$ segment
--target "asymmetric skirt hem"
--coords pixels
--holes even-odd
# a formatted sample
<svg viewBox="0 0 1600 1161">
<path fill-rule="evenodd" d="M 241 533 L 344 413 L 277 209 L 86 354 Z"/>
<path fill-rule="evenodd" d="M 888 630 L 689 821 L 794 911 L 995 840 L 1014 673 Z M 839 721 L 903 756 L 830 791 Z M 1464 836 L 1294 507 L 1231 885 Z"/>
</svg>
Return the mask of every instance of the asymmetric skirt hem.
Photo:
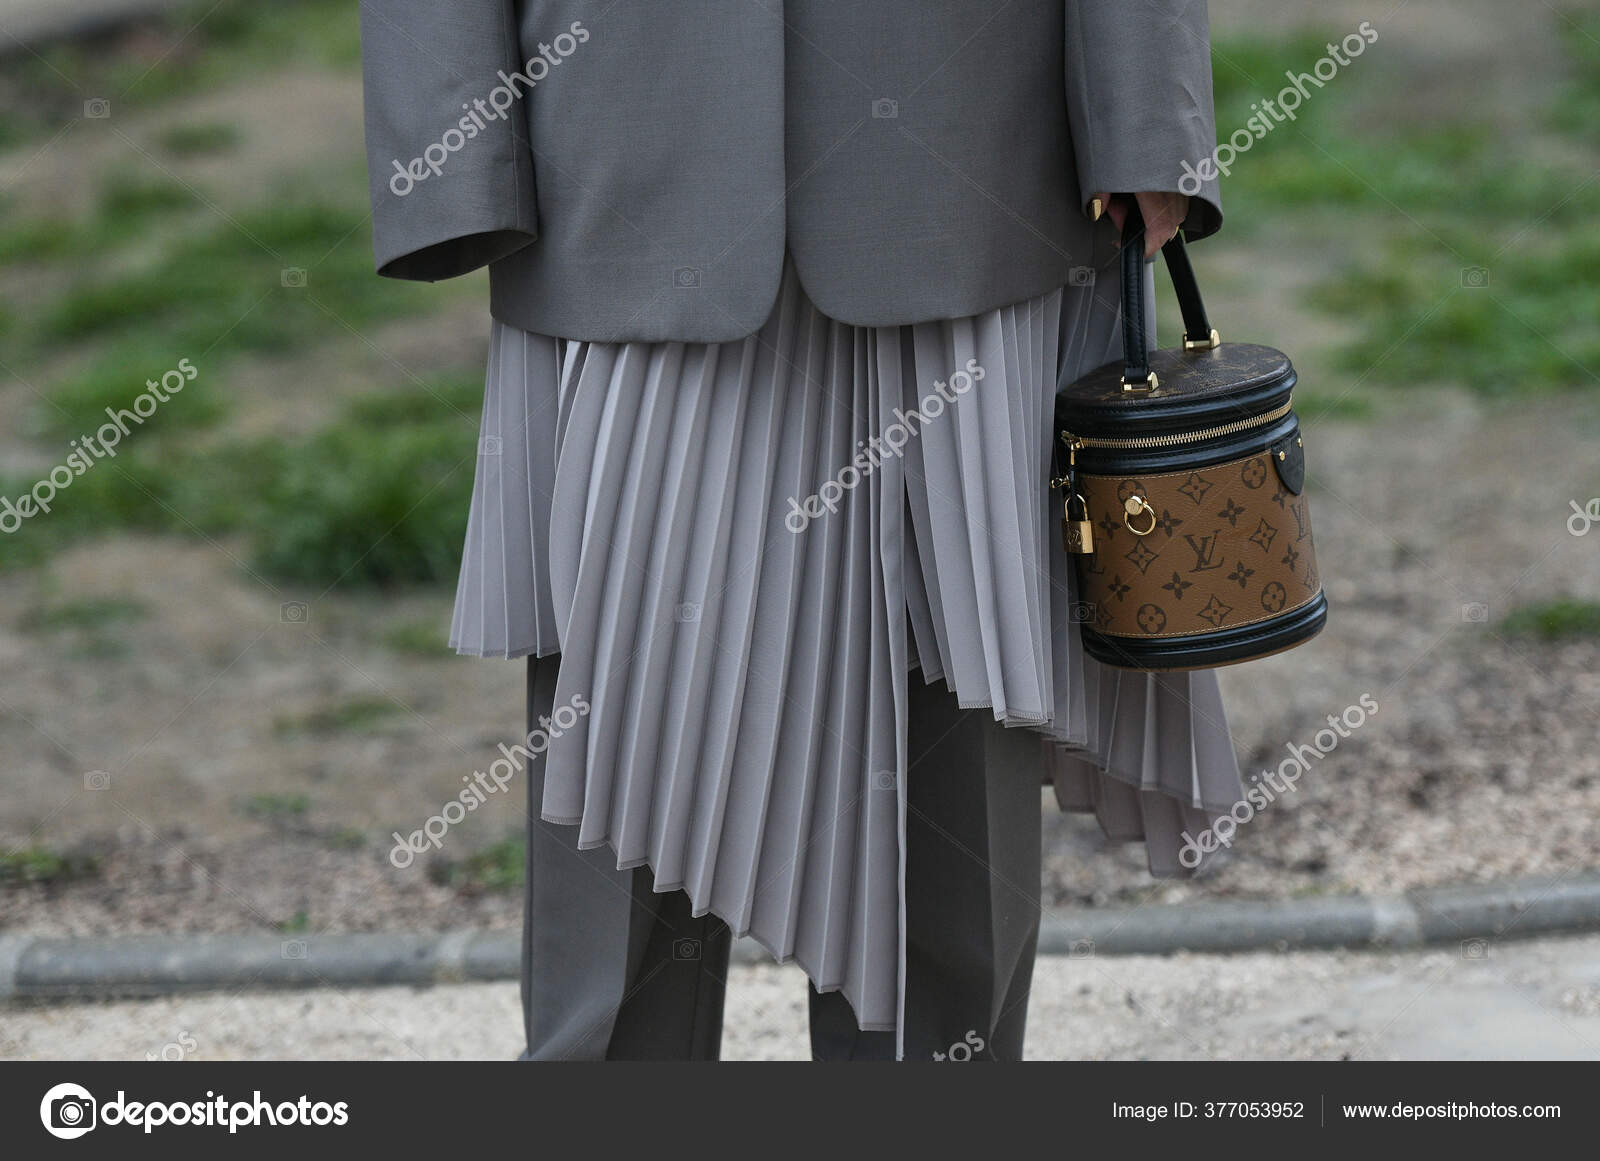
<svg viewBox="0 0 1600 1161">
<path fill-rule="evenodd" d="M 1152 873 L 1179 874 L 1183 840 L 1241 799 L 1242 785 L 1214 673 L 1131 673 L 1102 667 L 1080 648 L 1071 562 L 1058 541 L 1048 488 L 1055 383 L 1115 358 L 1121 340 L 1115 300 L 1078 285 L 973 318 L 886 328 L 853 328 L 821 315 L 788 265 L 768 323 L 743 341 L 719 344 L 574 342 L 494 325 L 474 493 L 450 639 L 460 653 L 505 657 L 561 653 L 540 816 L 577 827 L 579 848 L 612 847 L 619 867 L 651 866 L 657 891 L 685 890 L 696 915 L 715 914 L 783 962 L 798 962 L 821 990 L 842 990 L 864 1029 L 896 1029 L 903 995 L 905 838 L 907 681 L 944 681 L 963 709 L 1040 733 L 1048 778 L 1062 809 L 1093 812 L 1108 836 L 1144 841 Z"/>
</svg>

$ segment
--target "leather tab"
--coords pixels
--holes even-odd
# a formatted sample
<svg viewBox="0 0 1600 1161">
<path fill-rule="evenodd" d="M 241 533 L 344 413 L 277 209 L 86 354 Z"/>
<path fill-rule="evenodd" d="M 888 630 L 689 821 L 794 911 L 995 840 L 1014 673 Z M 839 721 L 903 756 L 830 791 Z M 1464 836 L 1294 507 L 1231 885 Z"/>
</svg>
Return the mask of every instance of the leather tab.
<svg viewBox="0 0 1600 1161">
<path fill-rule="evenodd" d="M 1297 496 L 1303 493 L 1305 474 L 1303 443 L 1301 435 L 1297 432 L 1271 445 L 1270 452 L 1272 461 L 1285 488 L 1292 494 Z"/>
</svg>

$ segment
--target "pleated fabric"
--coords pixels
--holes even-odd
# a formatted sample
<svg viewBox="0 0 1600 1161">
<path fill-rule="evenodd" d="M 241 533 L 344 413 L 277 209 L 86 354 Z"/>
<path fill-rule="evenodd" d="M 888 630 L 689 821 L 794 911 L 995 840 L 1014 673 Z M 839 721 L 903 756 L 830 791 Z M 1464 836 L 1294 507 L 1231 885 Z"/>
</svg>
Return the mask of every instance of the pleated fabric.
<svg viewBox="0 0 1600 1161">
<path fill-rule="evenodd" d="M 542 816 L 577 826 L 580 847 L 612 846 L 620 868 L 649 864 L 658 891 L 685 889 L 698 915 L 711 911 L 782 959 L 798 961 L 820 990 L 842 989 L 864 1029 L 897 1028 L 903 987 L 903 903 L 907 680 L 945 681 L 963 705 L 1040 733 L 1059 806 L 1093 812 L 1111 838 L 1145 842 L 1153 873 L 1179 873 L 1184 830 L 1194 835 L 1242 798 L 1242 785 L 1214 673 L 1139 674 L 1103 668 L 1081 650 L 1072 574 L 1048 490 L 1054 383 L 1114 359 L 1120 344 L 1115 298 L 1078 285 L 976 317 L 886 328 L 854 328 L 823 316 L 789 265 L 764 328 L 740 342 L 720 343 L 578 343 L 494 324 L 474 494 L 450 640 L 459 652 L 485 656 L 562 655 L 555 702 L 583 708 L 579 724 L 550 730 Z"/>
</svg>

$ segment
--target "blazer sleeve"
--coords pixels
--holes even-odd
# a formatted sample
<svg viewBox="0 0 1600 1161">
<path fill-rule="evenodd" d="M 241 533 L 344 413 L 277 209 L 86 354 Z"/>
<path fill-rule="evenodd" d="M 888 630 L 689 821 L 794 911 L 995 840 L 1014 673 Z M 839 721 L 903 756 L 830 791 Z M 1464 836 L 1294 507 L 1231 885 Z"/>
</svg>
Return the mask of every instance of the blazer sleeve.
<svg viewBox="0 0 1600 1161">
<path fill-rule="evenodd" d="M 376 267 L 382 276 L 431 282 L 472 271 L 528 245 L 538 237 L 533 165 L 522 102 L 533 95 L 524 85 L 515 100 L 488 104 L 503 75 L 521 72 L 514 0 L 360 0 L 366 137 Z"/>
<path fill-rule="evenodd" d="M 1191 196 L 1184 230 L 1191 240 L 1219 230 L 1223 216 L 1213 155 L 1216 145 L 1208 14 L 1205 0 L 1066 0 L 1066 77 L 1068 113 L 1083 200 L 1098 192 L 1173 191 Z"/>
</svg>

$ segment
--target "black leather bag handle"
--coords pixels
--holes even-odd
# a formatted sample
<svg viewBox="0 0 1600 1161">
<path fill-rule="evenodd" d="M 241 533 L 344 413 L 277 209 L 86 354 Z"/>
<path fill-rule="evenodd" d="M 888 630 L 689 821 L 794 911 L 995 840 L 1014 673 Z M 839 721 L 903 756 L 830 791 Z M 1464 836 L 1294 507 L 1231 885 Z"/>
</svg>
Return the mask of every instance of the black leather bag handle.
<svg viewBox="0 0 1600 1161">
<path fill-rule="evenodd" d="M 1130 198 L 1121 241 L 1121 281 L 1124 354 L 1123 390 L 1133 393 L 1152 390 L 1156 384 L 1150 368 L 1146 337 L 1147 322 L 1153 307 L 1144 294 L 1143 268 L 1145 224 L 1136 202 Z M 1180 233 L 1162 247 L 1162 254 L 1175 290 L 1184 324 L 1184 350 L 1208 349 L 1219 345 L 1218 336 L 1209 324 L 1196 279 Z"/>
</svg>

